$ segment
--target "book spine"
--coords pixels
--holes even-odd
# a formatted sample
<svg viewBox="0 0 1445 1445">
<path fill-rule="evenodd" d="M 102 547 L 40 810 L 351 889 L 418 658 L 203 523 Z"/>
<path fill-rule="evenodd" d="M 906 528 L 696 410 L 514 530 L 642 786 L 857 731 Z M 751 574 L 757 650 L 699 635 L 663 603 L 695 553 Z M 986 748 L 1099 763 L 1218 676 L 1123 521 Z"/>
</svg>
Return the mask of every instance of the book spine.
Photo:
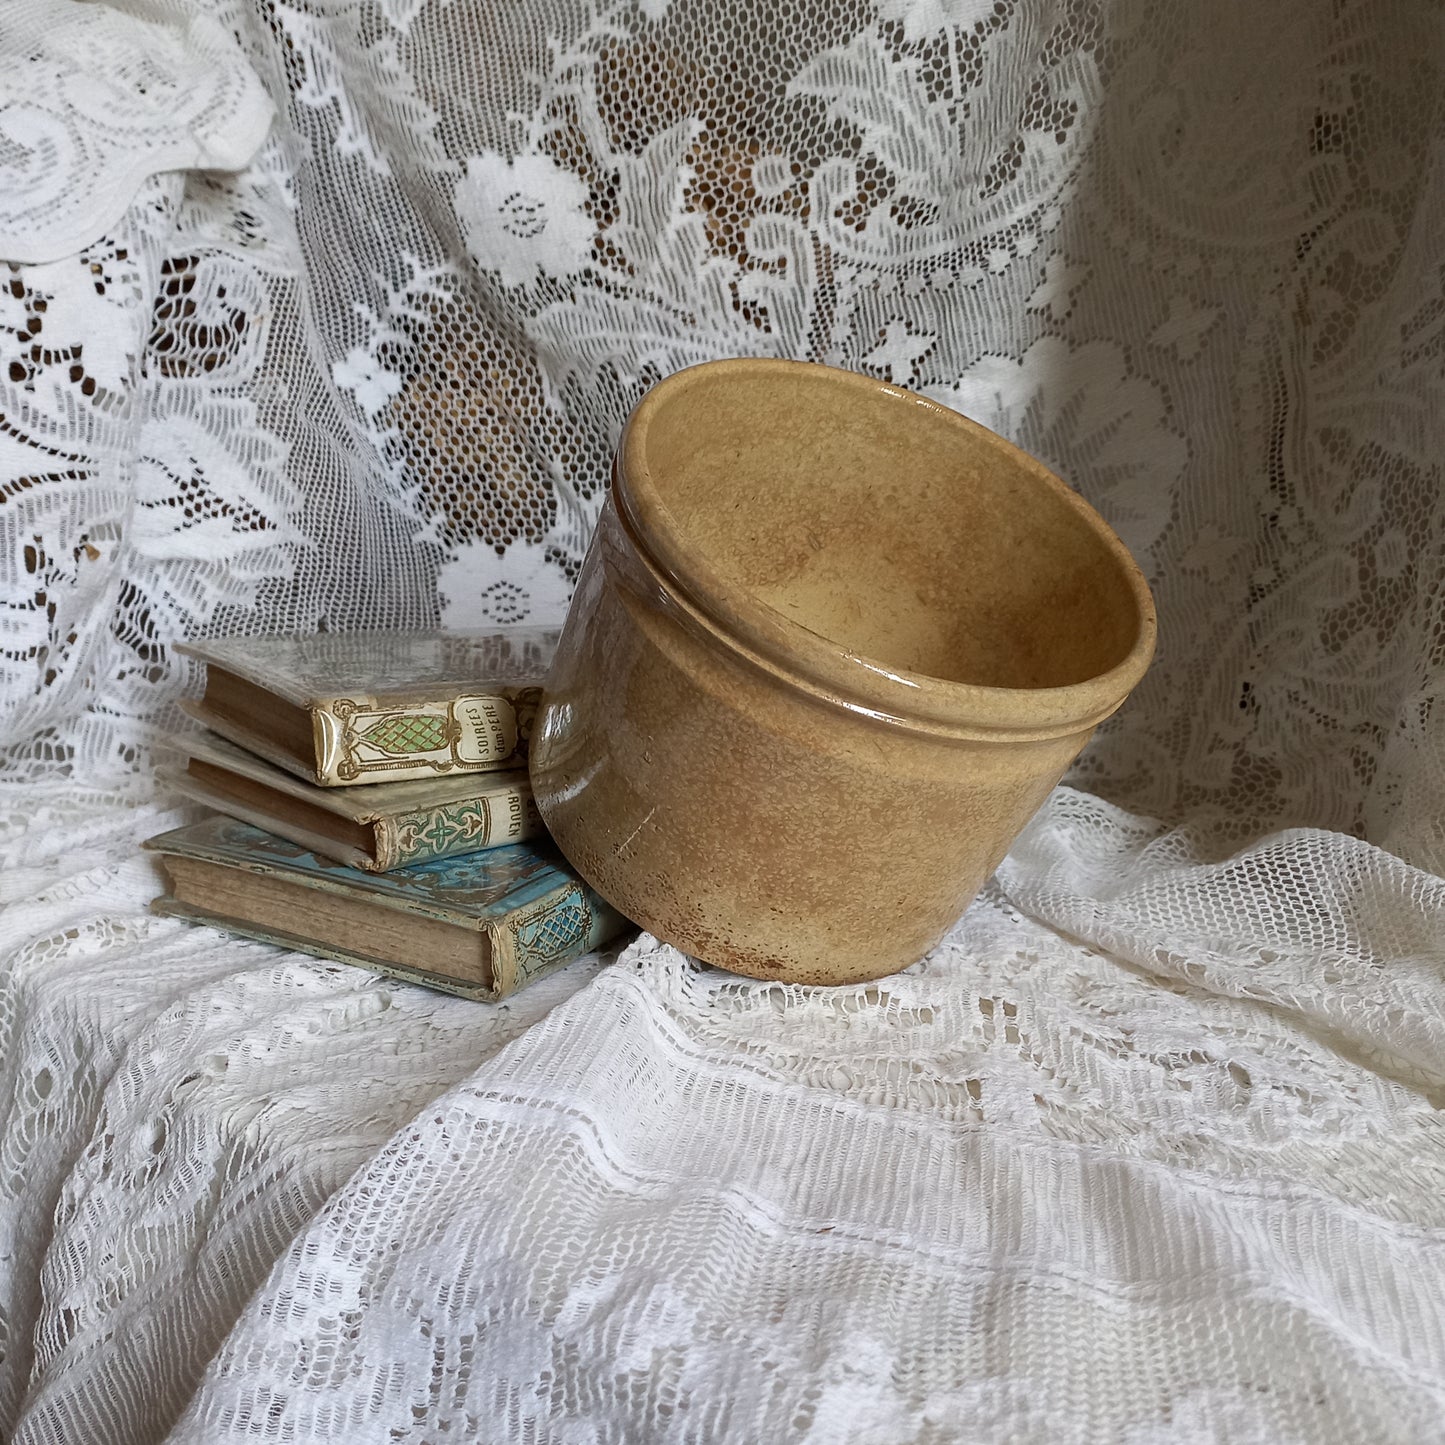
<svg viewBox="0 0 1445 1445">
<path fill-rule="evenodd" d="M 443 700 L 430 699 L 407 703 L 360 698 L 337 698 L 312 707 L 318 783 L 330 786 L 391 781 L 497 769 L 516 757 L 522 734 L 518 724 L 518 707 L 534 710 L 533 688 L 508 694 L 465 695 Z"/>
<path fill-rule="evenodd" d="M 590 889 L 577 882 L 558 889 L 542 901 L 520 910 L 490 928 L 494 995 L 500 999 L 610 941 L 627 926 L 626 920 Z"/>
<path fill-rule="evenodd" d="M 541 820 L 528 785 L 522 782 L 513 787 L 491 791 L 482 796 L 430 808 L 379 818 L 375 825 L 377 871 L 385 871 L 438 859 L 468 854 L 529 839 L 543 833 Z"/>
<path fill-rule="evenodd" d="M 217 811 L 292 842 L 309 851 L 361 870 L 377 871 L 378 866 L 374 857 L 360 849 L 312 831 L 285 818 L 278 818 L 261 809 L 208 787 L 186 771 L 160 766 L 155 771 L 157 779 L 183 795 L 196 800 Z"/>
</svg>

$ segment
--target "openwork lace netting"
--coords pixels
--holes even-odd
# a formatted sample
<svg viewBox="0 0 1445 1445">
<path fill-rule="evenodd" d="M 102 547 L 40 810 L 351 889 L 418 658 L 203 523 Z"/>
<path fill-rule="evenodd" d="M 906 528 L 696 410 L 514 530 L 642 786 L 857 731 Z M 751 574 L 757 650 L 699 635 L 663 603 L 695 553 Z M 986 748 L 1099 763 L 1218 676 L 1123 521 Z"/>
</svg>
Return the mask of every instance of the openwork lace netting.
<svg viewBox="0 0 1445 1445">
<path fill-rule="evenodd" d="M 187 1440 L 1426 1441 L 1445 1418 L 1445 1167 L 1438 1112 L 1445 1086 L 1445 477 L 1445 40 L 1439 8 L 1403 0 L 1177 6 L 1134 0 L 525 0 L 136 0 L 114 5 L 16 0 L 0 18 L 0 255 L 0 467 L 0 1122 L 0 1434 L 19 1442 Z M 826 993 L 733 981 L 645 938 L 617 963 L 592 960 L 491 1010 L 148 916 L 158 879 L 134 843 L 184 816 L 151 785 L 150 751 L 198 677 L 170 645 L 196 633 L 502 623 L 561 616 L 602 497 L 619 425 L 650 384 L 687 363 L 742 353 L 818 359 L 926 391 L 1046 459 L 1106 516 L 1147 570 L 1162 616 L 1159 659 L 950 939 L 922 965 L 871 988 Z"/>
</svg>

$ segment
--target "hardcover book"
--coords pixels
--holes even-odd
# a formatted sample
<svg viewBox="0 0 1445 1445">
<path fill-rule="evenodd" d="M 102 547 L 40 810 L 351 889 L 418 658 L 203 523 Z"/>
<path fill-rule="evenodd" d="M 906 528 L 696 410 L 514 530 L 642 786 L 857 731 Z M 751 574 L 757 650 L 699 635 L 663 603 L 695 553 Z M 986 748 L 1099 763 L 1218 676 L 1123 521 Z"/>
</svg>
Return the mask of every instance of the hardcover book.
<svg viewBox="0 0 1445 1445">
<path fill-rule="evenodd" d="M 281 946 L 337 960 L 473 998 L 494 1001 L 612 939 L 627 923 L 570 870 L 549 845 L 518 844 L 386 873 L 364 873 L 315 854 L 235 819 L 215 817 L 147 840 L 146 847 L 158 853 L 171 879 L 171 893 L 152 902 L 153 910 Z"/>
<path fill-rule="evenodd" d="M 320 786 L 344 786 L 490 770 L 518 764 L 559 634 L 551 629 L 513 628 L 477 635 L 433 633 L 334 633 L 225 639 L 177 645 L 177 649 L 206 663 L 206 691 L 199 703 L 184 703 L 187 712 L 223 737 Z"/>
<path fill-rule="evenodd" d="M 329 858 L 366 871 L 386 871 L 439 858 L 454 857 L 539 836 L 543 830 L 525 771 L 471 773 L 344 788 L 322 788 L 296 777 L 209 733 L 173 736 L 168 743 L 185 755 L 182 766 L 158 766 L 156 775 L 183 794 Z"/>
</svg>

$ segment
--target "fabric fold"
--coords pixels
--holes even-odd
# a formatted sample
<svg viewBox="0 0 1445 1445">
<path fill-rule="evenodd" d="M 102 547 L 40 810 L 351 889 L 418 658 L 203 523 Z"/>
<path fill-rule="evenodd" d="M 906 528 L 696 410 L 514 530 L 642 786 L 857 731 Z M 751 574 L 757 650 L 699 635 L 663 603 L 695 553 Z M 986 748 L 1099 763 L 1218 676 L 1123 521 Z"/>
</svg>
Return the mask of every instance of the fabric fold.
<svg viewBox="0 0 1445 1445">
<path fill-rule="evenodd" d="M 117 224 L 148 175 L 177 170 L 239 170 L 249 163 L 265 139 L 275 109 L 235 37 L 213 17 L 141 0 L 123 9 L 71 0 L 13 0 L 0 11 L 0 260 L 39 264 L 77 253 Z"/>
</svg>

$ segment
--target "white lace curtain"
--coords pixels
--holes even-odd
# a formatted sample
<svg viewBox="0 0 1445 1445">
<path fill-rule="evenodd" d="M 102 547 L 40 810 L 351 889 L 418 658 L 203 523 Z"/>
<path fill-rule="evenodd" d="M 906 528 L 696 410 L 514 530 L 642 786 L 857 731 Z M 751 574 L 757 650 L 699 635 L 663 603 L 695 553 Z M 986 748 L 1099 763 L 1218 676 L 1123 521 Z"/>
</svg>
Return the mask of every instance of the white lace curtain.
<svg viewBox="0 0 1445 1445">
<path fill-rule="evenodd" d="M 1445 1415 L 1445 836 L 1445 17 L 1430 0 L 174 0 L 8 0 L 1 8 L 0 501 L 0 1434 L 22 1445 L 276 1440 L 797 1441 L 1419 1445 Z M 1043 456 L 1107 516 L 1150 575 L 1163 624 L 1157 664 L 1026 833 L 958 930 L 922 964 L 868 989 L 793 990 L 726 978 L 645 937 L 617 964 L 583 963 L 490 1010 L 154 917 L 139 839 L 180 819 L 147 764 L 193 676 L 170 644 L 193 633 L 503 622 L 560 616 L 598 508 L 620 422 L 652 381 L 687 363 L 738 353 L 816 358 L 930 392 Z"/>
<path fill-rule="evenodd" d="M 1362 831 L 1420 861 L 1442 866 L 1445 510 L 1441 505 L 1444 191 L 1440 11 L 1408 0 L 1190 7 L 1121 0 L 883 0 L 861 3 L 588 0 L 500 7 L 480 0 L 92 5 L 19 0 L 6 64 L 0 199 L 17 255 L 44 240 L 61 259 L 12 267 L 0 292 L 4 734 L 12 770 L 132 768 L 189 676 L 168 643 L 189 632 L 508 621 L 561 611 L 596 513 L 618 425 L 650 381 L 705 357 L 763 353 L 819 359 L 930 392 L 1043 456 L 1102 510 L 1148 570 L 1164 627 L 1154 672 L 1079 768 L 1086 786 L 1166 817 L 1211 815 L 1245 832 L 1282 819 Z M 263 109 L 268 94 L 278 120 L 253 162 L 224 174 Z M 162 168 L 113 216 L 114 181 Z"/>
</svg>

